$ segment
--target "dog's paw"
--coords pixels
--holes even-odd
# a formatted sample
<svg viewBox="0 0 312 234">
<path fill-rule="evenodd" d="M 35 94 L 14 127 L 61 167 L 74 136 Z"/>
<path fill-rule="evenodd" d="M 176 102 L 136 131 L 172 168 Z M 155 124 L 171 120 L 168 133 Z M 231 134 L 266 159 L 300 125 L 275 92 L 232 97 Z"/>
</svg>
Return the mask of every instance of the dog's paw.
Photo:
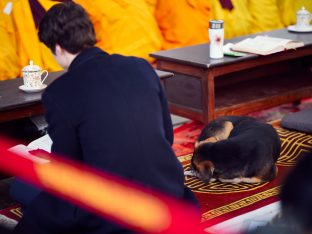
<svg viewBox="0 0 312 234">
<path fill-rule="evenodd" d="M 209 182 L 214 182 L 218 179 L 215 178 L 210 178 Z"/>
<path fill-rule="evenodd" d="M 256 177 L 253 177 L 249 178 L 242 178 L 242 182 L 249 183 L 259 183 L 264 182 L 262 180 Z"/>
<path fill-rule="evenodd" d="M 184 171 L 184 175 L 187 176 L 193 176 L 198 177 L 196 172 L 194 170 L 190 170 L 188 171 Z"/>
<path fill-rule="evenodd" d="M 243 178 L 238 178 L 228 179 L 218 178 L 219 181 L 225 183 L 231 183 L 235 184 L 243 182 L 242 179 Z"/>
</svg>

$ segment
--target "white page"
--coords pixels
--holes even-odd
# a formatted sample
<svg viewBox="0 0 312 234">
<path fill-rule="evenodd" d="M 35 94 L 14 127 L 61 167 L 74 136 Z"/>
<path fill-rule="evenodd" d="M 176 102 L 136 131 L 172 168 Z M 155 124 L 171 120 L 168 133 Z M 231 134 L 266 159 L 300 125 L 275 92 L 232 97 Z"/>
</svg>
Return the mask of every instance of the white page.
<svg viewBox="0 0 312 234">
<path fill-rule="evenodd" d="M 234 46 L 234 50 L 235 48 L 240 49 L 245 49 L 245 50 L 250 52 L 254 51 L 256 54 L 259 50 L 259 52 L 269 52 L 275 49 L 276 49 L 277 45 L 276 43 L 269 42 L 266 40 L 261 40 L 260 38 L 256 39 L 248 38 L 240 42 L 235 45 Z"/>
<path fill-rule="evenodd" d="M 282 51 L 290 47 L 290 43 L 292 44 L 291 48 L 295 48 L 301 46 L 303 46 L 303 43 L 297 44 L 298 43 L 293 44 L 294 42 L 288 39 L 278 38 L 266 36 L 258 36 L 254 38 L 248 38 L 241 41 L 233 45 L 232 48 L 234 50 L 263 55 L 266 55 Z"/>
<path fill-rule="evenodd" d="M 52 141 L 48 134 L 45 135 L 35 140 L 28 144 L 28 147 L 32 149 L 41 149 L 46 151 L 50 153 L 51 151 Z"/>
<path fill-rule="evenodd" d="M 41 164 L 49 162 L 49 160 L 42 158 L 36 156 L 29 153 L 30 150 L 34 150 L 33 149 L 21 144 L 17 145 L 8 149 L 9 151 L 17 154 L 21 156 L 22 157 L 29 159 L 37 163 L 41 163 Z"/>
<path fill-rule="evenodd" d="M 258 36 L 253 39 L 259 43 L 270 43 L 275 45 L 279 45 L 286 46 L 287 43 L 291 42 L 291 40 L 287 39 L 273 37 L 265 36 Z"/>
</svg>

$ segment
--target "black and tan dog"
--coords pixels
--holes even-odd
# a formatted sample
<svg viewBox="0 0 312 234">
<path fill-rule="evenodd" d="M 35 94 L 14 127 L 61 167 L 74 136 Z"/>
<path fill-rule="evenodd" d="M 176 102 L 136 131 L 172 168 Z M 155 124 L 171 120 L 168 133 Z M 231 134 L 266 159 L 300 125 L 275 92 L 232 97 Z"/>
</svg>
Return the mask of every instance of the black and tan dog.
<svg viewBox="0 0 312 234">
<path fill-rule="evenodd" d="M 215 120 L 208 124 L 202 131 L 196 143 L 191 163 L 191 168 L 195 171 L 195 175 L 206 183 L 210 181 L 218 180 L 222 182 L 237 183 L 241 182 L 252 183 L 257 183 L 271 180 L 275 178 L 277 173 L 277 168 L 275 164 L 280 153 L 280 149 L 281 145 L 279 137 L 276 131 L 271 125 L 258 121 L 251 117 L 227 116 Z"/>
</svg>

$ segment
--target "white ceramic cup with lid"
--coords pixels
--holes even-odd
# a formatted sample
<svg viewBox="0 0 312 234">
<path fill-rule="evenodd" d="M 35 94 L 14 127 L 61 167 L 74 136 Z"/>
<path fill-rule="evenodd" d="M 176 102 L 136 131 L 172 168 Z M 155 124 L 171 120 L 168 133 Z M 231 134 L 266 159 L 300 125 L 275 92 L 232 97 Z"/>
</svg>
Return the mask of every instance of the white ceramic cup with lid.
<svg viewBox="0 0 312 234">
<path fill-rule="evenodd" d="M 302 29 L 310 27 L 310 22 L 312 19 L 312 14 L 303 7 L 301 9 L 297 11 L 296 16 L 296 27 Z"/>
<path fill-rule="evenodd" d="M 22 69 L 24 86 L 27 88 L 41 88 L 45 79 L 46 79 L 48 75 L 48 71 L 40 69 L 42 68 L 37 65 L 34 65 L 32 60 L 29 64 Z"/>
</svg>

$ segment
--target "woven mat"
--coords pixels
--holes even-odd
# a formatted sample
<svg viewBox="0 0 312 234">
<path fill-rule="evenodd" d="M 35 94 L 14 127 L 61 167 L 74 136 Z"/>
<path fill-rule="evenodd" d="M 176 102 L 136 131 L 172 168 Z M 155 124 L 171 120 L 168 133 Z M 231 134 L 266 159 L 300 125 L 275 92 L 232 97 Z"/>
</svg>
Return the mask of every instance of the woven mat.
<svg viewBox="0 0 312 234">
<path fill-rule="evenodd" d="M 248 184 L 244 183 L 238 184 L 229 184 L 217 182 L 210 183 L 207 185 L 203 184 L 199 179 L 192 177 L 186 176 L 185 181 L 188 187 L 190 187 L 197 197 L 200 203 L 202 211 L 202 222 L 209 222 L 209 226 L 231 218 L 269 204 L 278 200 L 278 195 L 281 183 L 284 177 L 294 164 L 300 155 L 312 148 L 312 136 L 302 133 L 290 131 L 283 129 L 277 129 L 282 141 L 282 148 L 281 155 L 278 161 L 279 172 L 277 178 L 268 183 L 256 184 Z M 175 129 L 175 141 L 173 147 L 185 170 L 189 170 L 190 160 L 194 144 L 203 127 L 202 123 L 191 121 Z M 20 207 L 15 206 L 0 211 L 0 214 L 4 215 L 15 220 L 19 220 L 22 215 Z"/>
<path fill-rule="evenodd" d="M 216 182 L 205 184 L 201 182 L 198 178 L 187 176 L 185 178 L 185 183 L 194 192 L 200 203 L 202 214 L 202 222 L 207 222 L 207 226 L 209 226 L 248 212 L 277 201 L 281 183 L 288 172 L 302 153 L 312 149 L 312 136 L 306 134 L 278 128 L 277 130 L 282 142 L 282 147 L 281 154 L 277 162 L 278 170 L 278 176 L 273 181 L 265 183 L 251 184 L 245 183 L 235 184 Z M 174 148 L 185 170 L 189 170 L 190 160 L 192 155 L 194 143 L 203 126 L 201 123 L 192 121 L 175 130 L 175 141 Z M 182 145 L 180 141 L 184 143 Z"/>
<path fill-rule="evenodd" d="M 0 210 L 0 215 L 3 215 L 9 218 L 13 219 L 17 221 L 19 221 L 22 216 L 21 207 L 19 205 L 16 205 Z"/>
</svg>

